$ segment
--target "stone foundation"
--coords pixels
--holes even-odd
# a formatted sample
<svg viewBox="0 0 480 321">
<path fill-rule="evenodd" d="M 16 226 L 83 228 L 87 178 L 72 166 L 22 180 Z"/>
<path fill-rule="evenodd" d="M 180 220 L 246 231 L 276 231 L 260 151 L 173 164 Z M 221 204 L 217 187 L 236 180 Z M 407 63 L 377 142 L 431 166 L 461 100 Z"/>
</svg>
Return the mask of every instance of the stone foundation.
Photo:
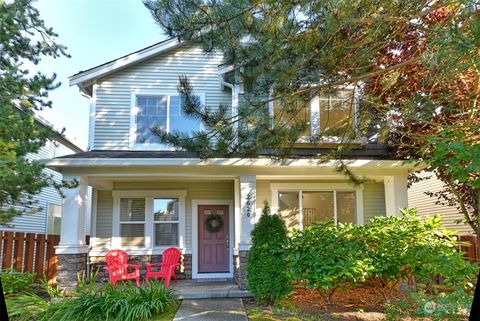
<svg viewBox="0 0 480 321">
<path fill-rule="evenodd" d="M 87 254 L 84 253 L 80 254 L 57 254 L 57 270 L 56 281 L 59 287 L 65 291 L 68 292 L 76 288 L 78 279 L 78 275 L 86 272 Z"/>
<path fill-rule="evenodd" d="M 234 276 L 235 282 L 239 287 L 240 290 L 246 290 L 247 286 L 247 275 L 248 255 L 249 251 L 239 251 L 239 255 L 235 255 L 234 258 Z"/>
<path fill-rule="evenodd" d="M 141 278 L 144 278 L 146 273 L 146 265 L 152 263 L 160 263 L 161 261 L 162 255 L 130 255 L 128 264 L 136 264 L 140 265 L 140 272 Z M 98 280 L 106 282 L 108 281 L 108 272 L 104 268 L 106 265 L 104 256 L 90 256 L 90 272 L 98 271 Z M 179 267 L 177 267 L 176 272 L 177 279 L 192 279 L 192 258 L 191 254 L 183 254 L 181 257 L 181 263 Z"/>
</svg>

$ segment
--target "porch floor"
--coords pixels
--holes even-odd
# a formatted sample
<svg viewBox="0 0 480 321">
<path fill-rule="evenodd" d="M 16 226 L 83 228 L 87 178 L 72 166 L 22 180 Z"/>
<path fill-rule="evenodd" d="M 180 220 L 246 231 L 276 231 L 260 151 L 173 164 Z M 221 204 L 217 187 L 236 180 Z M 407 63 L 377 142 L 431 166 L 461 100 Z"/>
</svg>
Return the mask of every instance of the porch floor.
<svg viewBox="0 0 480 321">
<path fill-rule="evenodd" d="M 223 282 L 209 282 L 193 280 L 179 280 L 178 283 L 170 283 L 179 293 L 179 299 L 201 299 L 224 298 L 243 298 L 252 297 L 249 291 L 239 289 L 237 284 L 231 281 Z"/>
</svg>

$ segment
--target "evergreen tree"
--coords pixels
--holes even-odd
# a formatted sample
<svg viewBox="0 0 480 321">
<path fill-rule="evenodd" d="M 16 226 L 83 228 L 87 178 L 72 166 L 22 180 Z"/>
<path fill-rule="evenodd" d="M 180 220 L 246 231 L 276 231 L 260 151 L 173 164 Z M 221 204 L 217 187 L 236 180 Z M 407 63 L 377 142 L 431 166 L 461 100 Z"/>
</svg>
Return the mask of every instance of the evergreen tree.
<svg viewBox="0 0 480 321">
<path fill-rule="evenodd" d="M 15 216 L 34 211 L 37 206 L 33 200 L 32 195 L 38 193 L 46 186 L 65 187 L 71 184 L 58 184 L 48 175 L 43 172 L 44 166 L 37 162 L 29 160 L 26 156 L 30 153 L 36 153 L 46 142 L 52 136 L 53 132 L 51 128 L 40 126 L 34 121 L 34 113 L 50 107 L 51 103 L 48 99 L 48 92 L 61 84 L 55 81 L 55 75 L 48 76 L 39 72 L 33 73 L 29 71 L 29 65 L 37 65 L 44 56 L 58 57 L 62 55 L 66 56 L 65 47 L 59 45 L 54 42 L 56 35 L 51 28 L 46 27 L 40 17 L 38 10 L 33 7 L 31 0 L 24 0 L 8 1 L 0 0 L 0 154 L 0 225 L 9 223 Z"/>
</svg>

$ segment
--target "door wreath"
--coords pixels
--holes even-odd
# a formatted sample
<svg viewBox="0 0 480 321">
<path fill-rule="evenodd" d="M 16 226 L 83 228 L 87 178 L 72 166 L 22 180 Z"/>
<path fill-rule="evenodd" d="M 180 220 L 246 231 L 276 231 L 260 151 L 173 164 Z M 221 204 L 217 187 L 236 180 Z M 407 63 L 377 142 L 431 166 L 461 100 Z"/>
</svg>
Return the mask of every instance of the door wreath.
<svg viewBox="0 0 480 321">
<path fill-rule="evenodd" d="M 205 219 L 205 227 L 209 233 L 215 233 L 221 231 L 223 227 L 224 223 L 223 217 L 221 215 L 214 213 L 210 213 L 212 214 L 207 215 Z"/>
</svg>

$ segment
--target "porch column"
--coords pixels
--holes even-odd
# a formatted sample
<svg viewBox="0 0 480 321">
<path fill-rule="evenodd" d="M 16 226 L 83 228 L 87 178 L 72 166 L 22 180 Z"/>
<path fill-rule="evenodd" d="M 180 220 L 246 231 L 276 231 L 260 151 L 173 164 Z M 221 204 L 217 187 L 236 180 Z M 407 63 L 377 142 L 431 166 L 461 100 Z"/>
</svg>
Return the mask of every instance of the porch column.
<svg viewBox="0 0 480 321">
<path fill-rule="evenodd" d="M 85 242 L 85 224 L 86 208 L 88 204 L 87 191 L 87 181 L 86 177 L 76 176 L 64 176 L 63 179 L 69 181 L 76 179 L 79 183 L 78 187 L 64 190 L 65 197 L 63 201 L 60 238 L 60 244 L 54 249 L 58 259 L 57 270 L 57 282 L 60 287 L 67 291 L 74 288 L 77 283 L 77 273 L 81 273 L 86 271 L 87 255 L 89 247 Z"/>
<path fill-rule="evenodd" d="M 401 216 L 400 210 L 408 207 L 407 179 L 407 174 L 403 175 L 389 176 L 384 177 L 385 198 L 386 212 L 386 216 Z"/>
<path fill-rule="evenodd" d="M 236 232 L 237 232 L 236 239 L 235 272 L 235 278 L 240 289 L 246 289 L 246 285 L 248 254 L 251 244 L 251 232 L 256 222 L 256 176 L 240 176 L 238 181 L 236 183 L 236 193 L 238 200 L 235 216 Z"/>
</svg>

